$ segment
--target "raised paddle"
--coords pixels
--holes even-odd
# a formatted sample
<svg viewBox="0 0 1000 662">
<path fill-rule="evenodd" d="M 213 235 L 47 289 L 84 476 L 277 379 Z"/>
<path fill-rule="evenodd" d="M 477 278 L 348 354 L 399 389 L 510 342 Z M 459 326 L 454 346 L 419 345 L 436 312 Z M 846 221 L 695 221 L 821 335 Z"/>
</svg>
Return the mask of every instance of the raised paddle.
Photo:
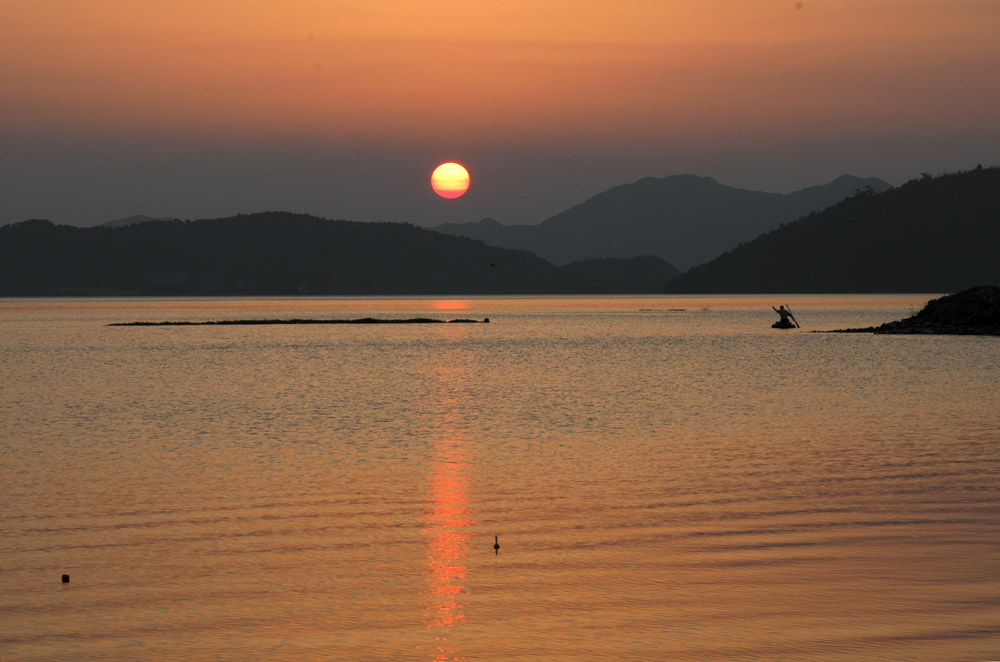
<svg viewBox="0 0 1000 662">
<path fill-rule="evenodd" d="M 797 328 L 801 328 L 799 324 L 792 313 L 789 306 L 786 303 L 785 308 L 789 314 L 789 316 L 795 324 Z"/>
</svg>

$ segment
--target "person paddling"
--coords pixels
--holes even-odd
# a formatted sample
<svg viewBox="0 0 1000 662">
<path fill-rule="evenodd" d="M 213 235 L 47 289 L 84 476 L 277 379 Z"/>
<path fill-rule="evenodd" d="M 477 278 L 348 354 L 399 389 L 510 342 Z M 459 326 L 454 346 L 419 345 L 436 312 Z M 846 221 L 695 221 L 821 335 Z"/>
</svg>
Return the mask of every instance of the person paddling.
<svg viewBox="0 0 1000 662">
<path fill-rule="evenodd" d="M 771 307 L 780 317 L 779 324 L 782 327 L 791 327 L 794 321 L 794 326 L 798 327 L 798 324 L 790 310 L 783 305 L 778 308 Z"/>
</svg>

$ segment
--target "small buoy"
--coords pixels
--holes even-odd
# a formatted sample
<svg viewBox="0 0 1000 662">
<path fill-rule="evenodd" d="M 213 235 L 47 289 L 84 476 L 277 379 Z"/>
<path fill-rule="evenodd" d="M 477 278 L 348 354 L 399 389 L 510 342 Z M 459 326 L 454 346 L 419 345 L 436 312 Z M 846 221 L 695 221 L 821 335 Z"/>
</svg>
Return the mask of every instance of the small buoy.
<svg viewBox="0 0 1000 662">
<path fill-rule="evenodd" d="M 62 583 L 69 583 L 70 581 L 70 576 L 67 574 L 63 574 L 62 577 Z"/>
<path fill-rule="evenodd" d="M 494 546 L 495 554 L 499 554 L 498 553 L 500 546 L 498 540 L 498 535 L 495 535 L 495 542 Z"/>
</svg>

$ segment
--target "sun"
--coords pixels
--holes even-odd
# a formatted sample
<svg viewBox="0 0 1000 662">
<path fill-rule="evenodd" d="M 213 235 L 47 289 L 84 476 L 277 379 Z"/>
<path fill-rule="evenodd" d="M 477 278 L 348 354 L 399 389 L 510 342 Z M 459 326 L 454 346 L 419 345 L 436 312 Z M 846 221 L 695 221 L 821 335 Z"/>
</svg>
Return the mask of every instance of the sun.
<svg viewBox="0 0 1000 662">
<path fill-rule="evenodd" d="M 466 193 L 470 184 L 470 177 L 466 168 L 459 163 L 447 162 L 436 167 L 431 176 L 431 185 L 433 189 L 439 196 L 449 199 L 457 198 Z"/>
</svg>

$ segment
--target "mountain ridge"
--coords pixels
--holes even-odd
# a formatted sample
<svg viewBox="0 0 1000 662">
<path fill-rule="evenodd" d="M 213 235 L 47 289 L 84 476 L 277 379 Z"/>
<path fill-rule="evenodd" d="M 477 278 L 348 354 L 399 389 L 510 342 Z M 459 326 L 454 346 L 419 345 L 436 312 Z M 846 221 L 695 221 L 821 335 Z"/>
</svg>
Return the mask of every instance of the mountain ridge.
<svg viewBox="0 0 1000 662">
<path fill-rule="evenodd" d="M 982 168 L 937 176 L 926 175 L 884 192 L 863 191 L 837 204 L 766 233 L 682 274 L 668 283 L 664 291 L 675 294 L 742 293 L 957 292 L 973 286 L 1000 284 L 1000 167 Z"/>
<path fill-rule="evenodd" d="M 504 225 L 490 218 L 474 223 L 438 225 L 430 228 L 442 233 L 478 239 L 497 246 L 530 251 L 556 264 L 565 264 L 582 259 L 606 257 L 629 257 L 642 254 L 655 255 L 683 270 L 704 262 L 741 243 L 808 213 L 825 208 L 860 190 L 886 190 L 892 187 L 881 179 L 843 175 L 828 183 L 785 194 L 746 190 L 721 184 L 711 177 L 683 173 L 662 178 L 644 177 L 632 183 L 615 186 L 536 225 Z"/>
<path fill-rule="evenodd" d="M 122 227 L 142 223 L 157 221 L 166 221 L 179 220 L 171 217 L 154 218 L 143 214 L 137 214 L 131 216 L 110 221 L 100 224 L 101 227 Z"/>
<path fill-rule="evenodd" d="M 429 294 L 656 293 L 679 271 L 657 258 L 599 261 L 560 268 L 528 252 L 493 247 L 476 240 L 444 235 L 408 224 L 337 221 L 287 212 L 262 213 L 196 221 L 151 221 L 117 227 L 82 228 L 56 225 L 40 219 L 0 227 L 0 296 L 42 296 L 54 294 L 121 293 L 151 295 L 260 295 L 318 294 L 327 295 Z"/>
</svg>

